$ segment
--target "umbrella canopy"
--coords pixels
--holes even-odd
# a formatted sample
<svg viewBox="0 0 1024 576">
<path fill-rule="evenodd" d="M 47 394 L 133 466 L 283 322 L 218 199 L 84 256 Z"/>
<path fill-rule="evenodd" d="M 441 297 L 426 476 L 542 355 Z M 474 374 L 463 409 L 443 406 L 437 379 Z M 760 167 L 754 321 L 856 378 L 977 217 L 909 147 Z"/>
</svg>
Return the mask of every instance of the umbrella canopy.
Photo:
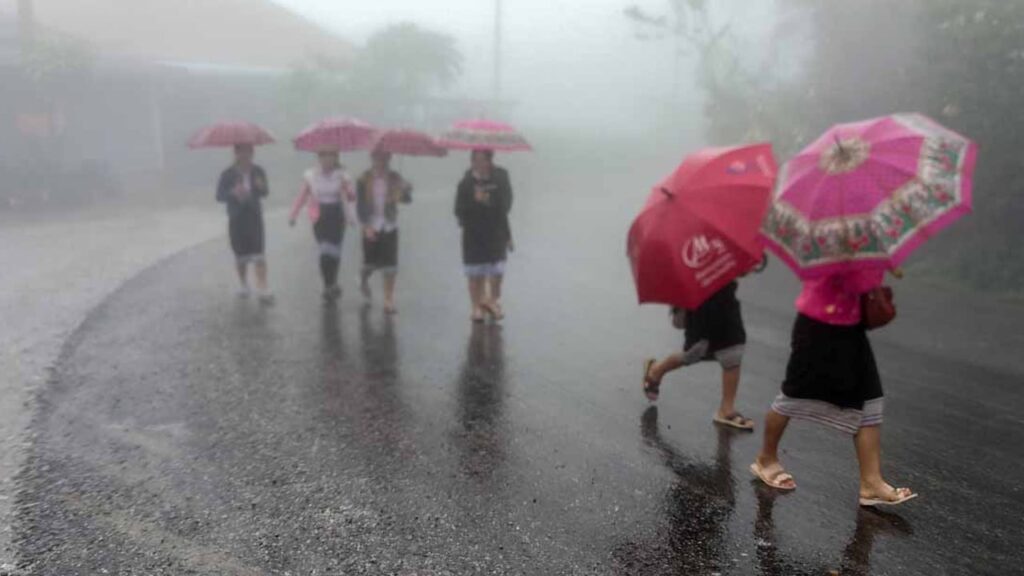
<svg viewBox="0 0 1024 576">
<path fill-rule="evenodd" d="M 973 174 L 977 155 L 977 144 L 920 114 L 903 114 L 835 126 L 784 166 L 763 231 L 763 241 L 803 279 L 844 271 L 897 268 L 925 240 L 971 211 Z"/>
<path fill-rule="evenodd" d="M 259 146 L 274 143 L 275 139 L 268 131 L 255 124 L 247 122 L 221 122 L 205 127 L 196 133 L 188 142 L 188 147 L 194 149 L 220 147 L 233 147 L 237 145 L 248 145 Z"/>
<path fill-rule="evenodd" d="M 439 138 L 439 144 L 445 148 L 457 150 L 490 150 L 502 152 L 532 151 L 532 147 L 526 140 L 512 125 L 488 120 L 467 120 L 458 122 Z"/>
<path fill-rule="evenodd" d="M 769 143 L 743 147 L 706 149 L 688 157 L 676 171 L 653 190 L 643 210 L 633 223 L 628 235 L 628 252 L 640 303 L 661 303 L 693 310 L 738 277 L 748 272 L 761 261 L 763 250 L 758 240 L 758 233 L 768 208 L 777 167 Z"/>
<path fill-rule="evenodd" d="M 374 126 L 357 119 L 340 117 L 322 120 L 304 129 L 294 140 L 295 147 L 299 150 L 310 152 L 332 151 L 345 152 L 371 149 L 378 131 Z"/>
<path fill-rule="evenodd" d="M 379 134 L 372 150 L 385 152 L 393 154 L 409 156 L 443 157 L 447 155 L 447 150 L 439 145 L 435 139 L 427 134 L 413 130 L 404 129 L 400 130 L 390 130 Z"/>
</svg>

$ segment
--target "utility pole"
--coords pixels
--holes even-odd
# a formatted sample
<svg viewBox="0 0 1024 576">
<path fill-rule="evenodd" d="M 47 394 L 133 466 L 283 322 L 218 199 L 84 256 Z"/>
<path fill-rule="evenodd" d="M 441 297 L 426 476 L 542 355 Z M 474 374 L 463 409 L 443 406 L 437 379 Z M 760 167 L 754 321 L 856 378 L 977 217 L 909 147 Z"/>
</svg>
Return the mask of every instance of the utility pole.
<svg viewBox="0 0 1024 576">
<path fill-rule="evenodd" d="M 503 39 L 503 19 L 502 0 L 495 0 L 495 19 L 494 42 L 494 52 L 493 105 L 496 111 L 500 105 L 502 98 L 502 81 L 503 63 L 502 59 Z"/>
<path fill-rule="evenodd" d="M 24 59 L 34 43 L 35 37 L 35 25 L 34 0 L 18 0 L 17 8 L 18 12 L 19 38 L 22 55 Z"/>
</svg>

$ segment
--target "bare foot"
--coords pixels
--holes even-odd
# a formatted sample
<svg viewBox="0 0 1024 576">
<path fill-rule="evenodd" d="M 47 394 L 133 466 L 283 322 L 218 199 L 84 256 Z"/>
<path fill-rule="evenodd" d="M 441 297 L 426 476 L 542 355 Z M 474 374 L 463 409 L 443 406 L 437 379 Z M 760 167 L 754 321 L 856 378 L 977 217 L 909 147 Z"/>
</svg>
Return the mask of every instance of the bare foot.
<svg viewBox="0 0 1024 576">
<path fill-rule="evenodd" d="M 504 319 L 504 313 L 500 303 L 496 301 L 483 303 L 482 307 L 485 313 L 491 316 L 492 320 L 499 321 Z"/>
<path fill-rule="evenodd" d="M 654 378 L 654 369 L 657 363 L 655 359 L 651 358 L 646 361 L 643 368 L 643 379 L 642 383 L 643 391 L 649 401 L 654 402 L 658 400 L 660 392 L 661 377 Z"/>
</svg>

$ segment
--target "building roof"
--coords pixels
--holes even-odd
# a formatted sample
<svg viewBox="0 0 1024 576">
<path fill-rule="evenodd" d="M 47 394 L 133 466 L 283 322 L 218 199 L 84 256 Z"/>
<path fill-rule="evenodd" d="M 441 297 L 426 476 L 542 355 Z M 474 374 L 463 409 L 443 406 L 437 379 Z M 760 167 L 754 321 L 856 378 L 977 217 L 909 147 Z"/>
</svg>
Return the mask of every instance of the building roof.
<svg viewBox="0 0 1024 576">
<path fill-rule="evenodd" d="M 352 45 L 315 23 L 276 4 L 271 0 L 35 0 L 35 14 L 38 25 L 86 40 L 101 54 L 157 61 L 200 62 L 212 65 L 258 68 L 287 68 L 316 57 L 326 57 L 343 62 L 352 59 Z"/>
</svg>

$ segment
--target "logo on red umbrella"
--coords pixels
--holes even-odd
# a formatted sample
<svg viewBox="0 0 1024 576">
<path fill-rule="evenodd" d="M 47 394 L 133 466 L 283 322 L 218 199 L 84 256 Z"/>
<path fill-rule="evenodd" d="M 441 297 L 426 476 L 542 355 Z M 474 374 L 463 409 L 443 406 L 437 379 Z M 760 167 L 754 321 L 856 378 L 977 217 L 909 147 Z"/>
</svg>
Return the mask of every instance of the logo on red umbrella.
<svg viewBox="0 0 1024 576">
<path fill-rule="evenodd" d="M 741 175 L 745 174 L 749 172 L 751 168 L 749 164 L 741 160 L 738 160 L 731 163 L 728 167 L 726 171 L 730 174 L 735 175 Z"/>
<path fill-rule="evenodd" d="M 697 270 L 701 269 L 707 266 L 718 256 L 726 252 L 726 247 L 723 241 L 717 238 L 708 238 L 708 236 L 702 234 L 694 237 L 687 241 L 683 248 L 682 255 L 683 261 L 689 268 Z"/>
<path fill-rule="evenodd" d="M 768 160 L 762 155 L 758 155 L 755 162 L 751 163 L 743 160 L 737 160 L 729 164 L 726 169 L 726 173 L 739 176 L 749 174 L 756 171 L 766 175 L 771 175 L 773 171 L 770 166 Z"/>
</svg>

